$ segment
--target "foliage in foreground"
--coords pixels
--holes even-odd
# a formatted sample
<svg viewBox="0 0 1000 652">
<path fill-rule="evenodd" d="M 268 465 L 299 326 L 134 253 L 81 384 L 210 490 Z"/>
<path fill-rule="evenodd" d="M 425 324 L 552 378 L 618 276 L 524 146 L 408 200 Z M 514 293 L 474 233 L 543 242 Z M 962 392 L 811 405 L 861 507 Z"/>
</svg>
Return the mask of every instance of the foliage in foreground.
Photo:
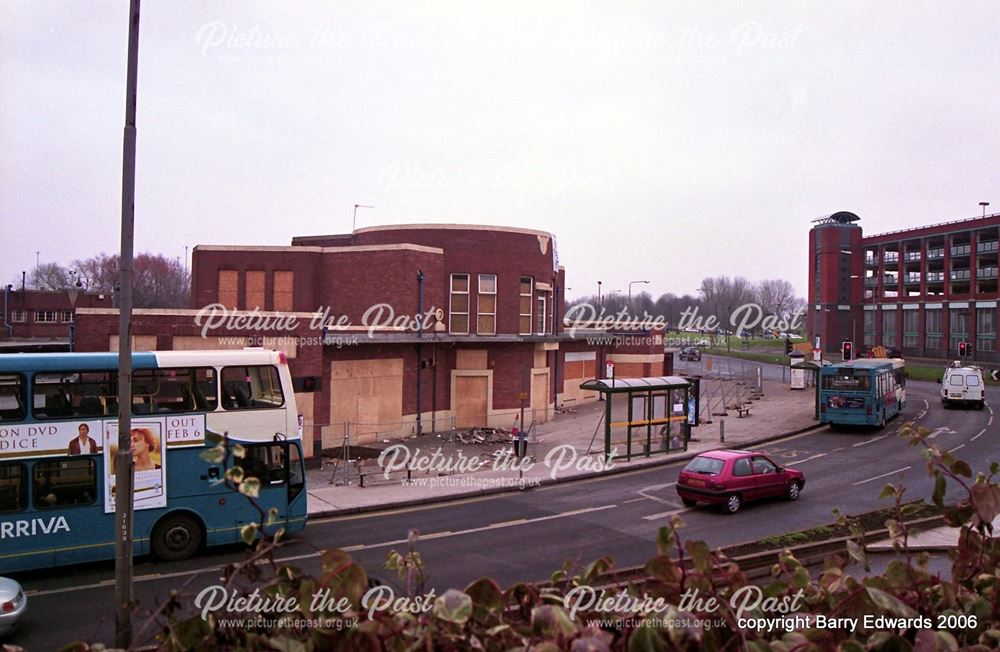
<svg viewBox="0 0 1000 652">
<path fill-rule="evenodd" d="M 831 555 L 815 578 L 788 550 L 781 555 L 762 591 L 753 589 L 741 569 L 700 541 L 681 541 L 677 516 L 659 532 L 656 554 L 645 566 L 649 580 L 609 590 L 603 604 L 599 587 L 613 577 L 611 561 L 605 557 L 583 568 L 564 567 L 547 585 L 520 584 L 504 589 L 487 577 L 437 596 L 424 592 L 424 567 L 412 535 L 407 552 L 391 551 L 386 567 L 396 572 L 398 590 L 370 585 L 366 572 L 343 550 L 322 552 L 322 572 L 311 578 L 293 566 L 274 563 L 275 541 L 257 542 L 249 560 L 227 569 L 226 586 L 245 598 L 257 587 L 265 597 L 297 598 L 298 608 L 281 614 L 267 614 L 253 626 L 223 626 L 222 619 L 253 614 L 218 612 L 192 615 L 192 598 L 178 592 L 149 619 L 157 630 L 156 645 L 162 650 L 521 650 L 591 652 L 607 650 L 911 650 L 997 649 L 1000 645 L 1000 551 L 989 524 L 1000 511 L 998 466 L 974 477 L 970 467 L 926 438 L 927 432 L 910 429 L 901 435 L 921 451 L 935 484 L 932 501 L 945 509 L 947 523 L 960 527 L 960 543 L 953 553 L 950 578 L 929 571 L 927 554 L 909 554 L 904 488 L 887 485 L 881 496 L 894 499 L 899 516 L 886 522 L 900 556 L 881 573 L 857 579 L 847 571 L 850 564 L 867 566 L 861 534 L 847 545 L 847 555 Z M 790 619 L 811 615 L 858 620 L 857 627 L 805 627 Z M 962 489 L 964 498 L 953 506 L 943 505 L 948 482 Z M 769 631 L 750 628 L 740 619 L 761 618 L 778 624 Z M 864 617 L 886 617 L 865 628 Z M 325 605 L 317 605 L 315 595 L 325 596 Z M 923 616 L 932 627 L 920 626 Z"/>
</svg>

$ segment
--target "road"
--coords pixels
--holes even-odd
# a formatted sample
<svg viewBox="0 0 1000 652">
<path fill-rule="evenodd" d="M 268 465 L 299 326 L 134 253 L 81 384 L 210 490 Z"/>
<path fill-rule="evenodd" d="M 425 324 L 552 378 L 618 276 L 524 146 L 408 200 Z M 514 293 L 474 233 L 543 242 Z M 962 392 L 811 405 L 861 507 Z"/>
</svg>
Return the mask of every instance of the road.
<svg viewBox="0 0 1000 652">
<path fill-rule="evenodd" d="M 492 576 L 502 584 L 547 578 L 567 560 L 583 565 L 602 555 L 611 555 L 618 566 L 638 565 L 653 557 L 657 530 L 672 514 L 680 514 L 686 524 L 682 536 L 705 540 L 713 547 L 744 542 L 829 523 L 835 507 L 852 514 L 889 505 L 876 497 L 885 483 L 903 481 L 909 498 L 929 498 L 933 487 L 918 452 L 894 435 L 907 419 L 931 430 L 935 440 L 981 471 L 998 458 L 993 410 L 944 410 L 939 403 L 937 384 L 910 382 L 905 413 L 882 430 L 835 432 L 821 428 L 762 447 L 786 465 L 803 470 L 808 481 L 798 502 L 772 501 L 748 505 L 734 516 L 707 507 L 683 508 L 673 489 L 681 464 L 671 465 L 521 492 L 373 514 L 315 520 L 281 552 L 281 557 L 312 573 L 319 569 L 317 549 L 344 547 L 369 570 L 380 568 L 389 549 L 405 549 L 409 530 L 421 532 L 417 546 L 428 567 L 428 588 L 463 587 L 479 576 Z M 112 564 L 106 563 L 25 574 L 18 577 L 30 595 L 30 611 L 22 629 L 10 640 L 31 649 L 51 649 L 74 639 L 111 641 L 113 614 L 111 599 Z M 136 566 L 136 597 L 148 609 L 184 583 L 191 592 L 216 582 L 220 566 L 240 558 L 243 551 L 232 548 L 207 552 L 192 561 L 170 564 L 138 559 Z M 987 401 L 1000 406 L 1000 388 L 988 387 Z M 961 490 L 950 486 L 949 499 L 958 499 Z"/>
</svg>

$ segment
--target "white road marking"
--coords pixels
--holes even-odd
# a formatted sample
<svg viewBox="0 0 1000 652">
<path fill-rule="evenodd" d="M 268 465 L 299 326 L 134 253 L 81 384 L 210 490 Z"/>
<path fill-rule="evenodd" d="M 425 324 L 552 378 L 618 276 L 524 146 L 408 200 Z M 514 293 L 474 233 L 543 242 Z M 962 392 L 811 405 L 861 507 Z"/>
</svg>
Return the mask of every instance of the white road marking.
<svg viewBox="0 0 1000 652">
<path fill-rule="evenodd" d="M 885 434 L 874 438 L 853 444 L 852 447 L 858 447 L 866 445 L 882 439 L 889 435 Z"/>
<path fill-rule="evenodd" d="M 640 502 L 649 499 L 646 497 L 641 497 L 639 498 L 631 499 L 623 501 L 622 500 L 622 504 L 629 504 L 635 502 Z"/>
<path fill-rule="evenodd" d="M 839 447 L 834 449 L 830 452 L 838 452 L 842 451 L 847 447 Z"/>
<path fill-rule="evenodd" d="M 958 446 L 948 450 L 949 453 L 952 453 L 960 449 L 965 447 L 965 444 L 962 444 Z"/>
<path fill-rule="evenodd" d="M 935 429 L 929 436 L 928 434 L 928 439 L 932 439 L 936 438 L 939 434 L 956 434 L 956 431 L 944 426 Z"/>
<path fill-rule="evenodd" d="M 902 468 L 861 481 L 853 483 L 853 486 L 856 486 L 864 484 L 898 473 L 905 471 L 911 468 L 910 465 Z"/>
<path fill-rule="evenodd" d="M 799 464 L 823 457 L 827 455 L 827 453 L 820 453 L 804 459 L 803 460 L 793 461 L 788 464 L 793 465 Z"/>
<path fill-rule="evenodd" d="M 674 506 L 676 503 L 659 497 L 650 495 L 645 492 L 652 491 L 657 491 L 674 486 L 676 482 L 653 485 L 645 487 L 637 492 L 642 497 L 662 504 Z"/>
<path fill-rule="evenodd" d="M 984 428 L 978 433 L 970 439 L 970 441 L 974 441 L 984 434 L 986 432 L 986 428 Z"/>
<path fill-rule="evenodd" d="M 645 520 L 650 521 L 654 520 L 658 520 L 677 514 L 692 510 L 689 508 L 678 508 L 678 509 L 642 517 Z"/>
</svg>

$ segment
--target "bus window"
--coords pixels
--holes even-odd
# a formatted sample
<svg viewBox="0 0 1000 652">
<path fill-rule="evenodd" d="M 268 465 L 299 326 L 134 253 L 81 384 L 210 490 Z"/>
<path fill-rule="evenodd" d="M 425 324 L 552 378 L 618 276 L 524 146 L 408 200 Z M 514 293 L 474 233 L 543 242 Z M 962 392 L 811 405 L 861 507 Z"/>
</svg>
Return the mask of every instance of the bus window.
<svg viewBox="0 0 1000 652">
<path fill-rule="evenodd" d="M 237 465 L 243 468 L 244 477 L 255 477 L 264 485 L 277 485 L 284 484 L 286 480 L 285 455 L 283 442 L 272 444 L 255 444 L 245 445 L 245 455 L 243 459 L 237 461 Z"/>
<path fill-rule="evenodd" d="M 19 374 L 0 374 L 0 422 L 11 422 L 24 420 L 26 414 L 25 385 L 23 377 Z"/>
<path fill-rule="evenodd" d="M 133 413 L 138 414 L 213 411 L 218 403 L 215 394 L 215 370 L 211 368 L 190 369 L 186 368 L 137 369 L 133 378 Z"/>
<path fill-rule="evenodd" d="M 301 456 L 297 444 L 291 443 L 288 448 L 289 494 L 289 500 L 294 498 L 303 490 L 305 483 L 305 479 Z"/>
<path fill-rule="evenodd" d="M 272 366 L 262 365 L 243 367 L 225 367 L 222 371 L 222 407 L 227 410 L 252 409 L 281 407 L 285 402 L 277 369 Z"/>
<path fill-rule="evenodd" d="M 27 476 L 24 465 L 20 463 L 1 463 L 0 468 L 0 513 L 20 511 L 27 507 Z"/>
<path fill-rule="evenodd" d="M 90 371 L 84 372 L 41 373 L 35 375 L 33 381 L 33 394 L 34 398 L 33 413 L 36 418 L 45 419 L 62 419 L 76 417 L 99 417 L 114 413 L 108 407 L 114 405 L 117 392 L 117 384 L 116 373 L 112 371 Z"/>
<path fill-rule="evenodd" d="M 870 387 L 870 380 L 867 370 L 840 370 L 835 374 L 823 375 L 823 380 L 822 389 L 829 390 L 868 391 Z"/>
<path fill-rule="evenodd" d="M 94 504 L 97 494 L 96 465 L 94 459 L 74 459 L 72 460 L 48 460 L 36 462 L 34 469 L 34 505 L 36 509 L 43 509 Z"/>
</svg>

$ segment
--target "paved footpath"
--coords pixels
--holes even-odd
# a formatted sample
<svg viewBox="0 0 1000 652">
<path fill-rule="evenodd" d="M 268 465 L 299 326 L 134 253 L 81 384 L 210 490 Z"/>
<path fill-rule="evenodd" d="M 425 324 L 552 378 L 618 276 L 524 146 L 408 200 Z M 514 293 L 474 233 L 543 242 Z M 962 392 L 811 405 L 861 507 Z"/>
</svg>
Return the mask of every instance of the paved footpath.
<svg viewBox="0 0 1000 652">
<path fill-rule="evenodd" d="M 750 415 L 739 418 L 733 409 L 727 417 L 712 416 L 713 422 L 692 429 L 692 438 L 686 450 L 624 459 L 624 446 L 609 467 L 603 459 L 603 402 L 580 406 L 573 411 L 557 414 L 553 420 L 537 427 L 536 435 L 529 440 L 526 464 L 513 457 L 513 443 L 461 444 L 451 432 L 434 434 L 390 442 L 406 446 L 397 449 L 397 465 L 409 460 L 423 463 L 436 462 L 432 471 L 413 471 L 409 482 L 404 471 L 394 471 L 386 478 L 373 459 L 364 461 L 365 487 L 360 487 L 356 462 L 333 464 L 328 459 L 322 468 L 307 471 L 309 517 L 327 516 L 417 505 L 463 497 L 508 491 L 685 460 L 705 451 L 718 448 L 747 448 L 815 427 L 813 390 L 790 390 L 786 384 L 765 382 L 763 396 L 752 403 Z M 624 397 L 618 396 L 613 406 L 616 415 L 626 413 Z M 724 421 L 725 442 L 720 442 L 720 427 Z M 497 459 L 507 463 L 494 468 Z M 475 472 L 462 472 L 481 465 Z"/>
</svg>

